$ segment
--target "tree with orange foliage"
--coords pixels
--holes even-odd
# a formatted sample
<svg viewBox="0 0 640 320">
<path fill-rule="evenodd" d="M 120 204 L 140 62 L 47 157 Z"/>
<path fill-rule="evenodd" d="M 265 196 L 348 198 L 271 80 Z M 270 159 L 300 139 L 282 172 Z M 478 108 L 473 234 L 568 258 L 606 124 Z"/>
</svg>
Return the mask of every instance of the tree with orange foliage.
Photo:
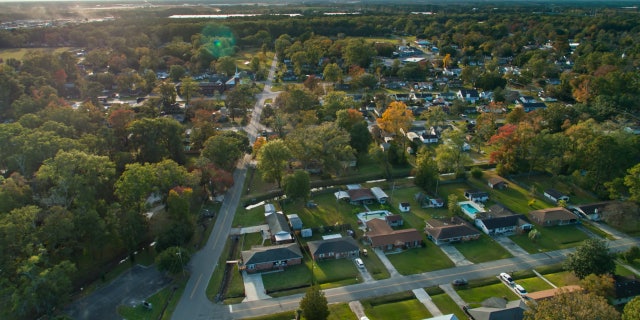
<svg viewBox="0 0 640 320">
<path fill-rule="evenodd" d="M 392 133 L 398 135 L 403 131 L 406 132 L 411 125 L 414 120 L 414 117 L 412 111 L 408 109 L 406 105 L 403 102 L 395 101 L 390 103 L 390 104 L 386 110 L 382 115 L 382 117 L 377 119 L 377 123 L 381 129 L 389 133 Z"/>
<path fill-rule="evenodd" d="M 265 137 L 260 136 L 258 137 L 257 137 L 253 145 L 252 150 L 253 156 L 255 157 L 258 153 L 261 147 L 265 144 L 266 144 L 267 140 Z"/>
</svg>

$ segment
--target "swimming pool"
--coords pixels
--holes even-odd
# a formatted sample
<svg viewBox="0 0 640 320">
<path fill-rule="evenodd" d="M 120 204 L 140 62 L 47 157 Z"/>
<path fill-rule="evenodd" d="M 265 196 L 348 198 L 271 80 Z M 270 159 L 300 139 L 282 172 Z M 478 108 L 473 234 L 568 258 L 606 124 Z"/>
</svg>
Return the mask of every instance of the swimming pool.
<svg viewBox="0 0 640 320">
<path fill-rule="evenodd" d="M 466 213 L 470 214 L 474 214 L 480 211 L 471 205 L 467 203 L 465 203 L 461 205 L 461 207 Z"/>
<path fill-rule="evenodd" d="M 471 201 L 464 201 L 458 203 L 464 214 L 468 216 L 472 219 L 475 219 L 477 213 L 485 212 L 485 210 L 477 204 Z"/>
</svg>

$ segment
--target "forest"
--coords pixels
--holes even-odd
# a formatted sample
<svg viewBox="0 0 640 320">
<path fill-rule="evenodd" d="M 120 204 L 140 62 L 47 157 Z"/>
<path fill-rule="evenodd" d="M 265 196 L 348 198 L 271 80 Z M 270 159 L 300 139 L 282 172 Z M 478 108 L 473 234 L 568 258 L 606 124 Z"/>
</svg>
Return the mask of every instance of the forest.
<svg viewBox="0 0 640 320">
<path fill-rule="evenodd" d="M 371 4 L 364 13 L 345 16 L 324 16 L 332 7 L 288 8 L 301 16 L 260 16 L 220 20 L 167 18 L 173 14 L 201 14 L 205 9 L 181 8 L 149 10 L 113 11 L 116 20 L 58 26 L 0 30 L 0 49 L 31 49 L 21 58 L 3 59 L 0 64 L 0 297 L 0 316 L 9 320 L 55 314 L 83 284 L 100 279 L 108 263 L 130 256 L 142 246 L 155 241 L 157 251 L 190 244 L 198 223 L 198 208 L 211 198 L 224 193 L 233 183 L 234 164 L 246 153 L 254 153 L 267 180 L 287 185 L 282 162 L 263 161 L 271 151 L 276 159 L 296 159 L 295 165 L 310 172 L 322 172 L 323 180 L 341 176 L 351 161 L 371 156 L 388 174 L 390 166 L 416 165 L 417 182 L 428 188 L 437 172 L 453 172 L 463 177 L 471 162 L 459 151 L 462 144 L 470 141 L 474 149 L 487 150 L 490 164 L 502 175 L 542 173 L 576 184 L 604 199 L 630 199 L 640 203 L 640 136 L 636 131 L 640 122 L 640 29 L 637 9 L 556 7 L 553 12 L 535 12 L 526 6 L 477 7 L 433 5 L 434 14 L 406 14 L 417 8 Z M 475 128 L 465 127 L 444 137 L 449 142 L 419 153 L 417 162 L 398 139 L 386 152 L 378 148 L 383 132 L 396 133 L 406 130 L 414 116 L 407 117 L 407 108 L 419 106 L 424 102 L 398 102 L 380 84 L 396 81 L 436 83 L 446 69 L 462 69 L 458 82 L 438 86 L 428 93 L 453 92 L 462 87 L 494 92 L 492 101 L 485 101 L 489 110 L 507 109 L 510 113 L 484 112 L 476 117 Z M 276 77 L 283 91 L 263 112 L 263 120 L 274 136 L 258 138 L 252 146 L 246 133 L 221 128 L 245 124 L 274 53 L 280 61 Z M 439 49 L 431 61 L 402 63 L 392 54 L 405 39 L 424 39 Z M 513 106 L 515 88 L 533 88 L 558 101 L 541 110 L 526 112 Z M 245 80 L 223 93 L 199 95 L 197 79 L 230 78 L 239 68 Z M 415 116 L 431 125 L 441 124 L 472 106 L 459 100 L 446 108 L 436 107 Z M 154 196 L 167 207 L 162 219 L 153 220 L 144 215 L 152 208 Z M 368 107 L 379 110 L 378 131 L 367 129 Z M 111 100 L 117 95 L 140 102 L 105 104 L 105 95 Z M 346 91 L 326 90 L 326 82 L 345 86 Z M 241 12 L 277 10 L 268 8 L 232 8 Z M 228 124 L 219 117 L 225 109 L 228 113 Z M 60 53 L 44 48 L 65 48 Z"/>
</svg>

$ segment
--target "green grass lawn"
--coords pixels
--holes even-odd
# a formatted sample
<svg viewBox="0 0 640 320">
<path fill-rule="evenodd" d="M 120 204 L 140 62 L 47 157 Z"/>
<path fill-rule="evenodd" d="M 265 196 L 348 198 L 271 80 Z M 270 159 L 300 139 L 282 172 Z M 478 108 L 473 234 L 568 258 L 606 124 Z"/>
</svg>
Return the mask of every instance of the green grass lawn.
<svg viewBox="0 0 640 320">
<path fill-rule="evenodd" d="M 361 302 L 364 308 L 365 313 L 370 319 L 374 320 L 378 319 L 382 320 L 391 319 L 398 319 L 400 316 L 403 319 L 421 319 L 428 318 L 432 316 L 423 304 L 417 300 L 411 291 L 407 291 L 396 294 L 363 300 Z"/>
<path fill-rule="evenodd" d="M 241 298 L 241 299 L 245 297 L 244 288 L 244 282 L 241 274 L 238 270 L 238 266 L 236 264 L 231 274 L 231 278 L 225 295 L 225 300 L 230 298 L 232 299 L 237 298 Z M 232 303 L 226 301 L 224 303 Z"/>
<path fill-rule="evenodd" d="M 472 307 L 478 307 L 485 300 L 492 297 L 506 297 L 510 301 L 520 299 L 511 289 L 501 282 L 497 282 L 499 283 L 484 286 L 464 289 L 457 290 L 457 292 L 464 301 L 468 303 Z"/>
<path fill-rule="evenodd" d="M 356 315 L 352 312 L 347 303 L 339 303 L 335 304 L 328 304 L 329 314 L 327 320 L 357 320 Z M 289 311 L 275 314 L 249 318 L 245 318 L 245 320 L 290 320 L 295 318 L 295 311 Z"/>
<path fill-rule="evenodd" d="M 534 186 L 538 194 L 542 195 L 545 190 L 552 188 L 570 196 L 570 202 L 573 204 L 585 204 L 598 201 L 599 200 L 589 193 L 574 185 L 568 182 L 566 182 L 561 178 L 544 175 L 533 175 L 530 177 L 521 177 L 518 181 L 529 186 Z"/>
<path fill-rule="evenodd" d="M 444 294 L 439 294 L 431 296 L 433 301 L 443 314 L 451 314 L 451 313 L 455 314 L 458 319 L 466 319 L 466 316 L 461 308 L 455 302 L 449 295 L 442 293 Z"/>
<path fill-rule="evenodd" d="M 544 274 L 544 277 L 558 287 L 570 285 L 579 285 L 580 281 L 572 272 L 566 271 L 552 273 L 548 274 Z"/>
<path fill-rule="evenodd" d="M 420 188 L 411 185 L 403 186 L 395 190 L 393 198 L 391 200 L 391 208 L 397 208 L 400 202 L 409 202 L 411 206 L 410 212 L 402 213 L 404 220 L 414 228 L 421 230 L 425 228 L 425 221 L 437 217 L 446 217 L 451 216 L 446 208 L 421 208 L 420 204 L 415 199 L 415 195 L 420 192 L 424 193 Z"/>
<path fill-rule="evenodd" d="M 526 214 L 530 211 L 551 207 L 551 205 L 543 201 L 541 197 L 538 196 L 532 197 L 536 199 L 535 204 L 531 206 L 527 205 L 532 198 L 529 191 L 521 187 L 515 183 L 502 178 L 509 183 L 508 187 L 503 190 L 490 189 L 487 184 L 487 179 L 495 175 L 491 172 L 485 172 L 485 173 L 481 179 L 476 179 L 472 178 L 468 180 L 469 185 L 476 189 L 487 191 L 489 194 L 489 201 L 486 205 L 488 207 L 496 203 L 499 203 L 517 213 Z"/>
<path fill-rule="evenodd" d="M 241 239 L 242 249 L 240 250 L 250 250 L 253 246 L 262 245 L 262 234 L 258 232 L 254 232 L 256 233 L 244 233 Z M 269 241 L 264 241 L 267 242 L 271 242 Z"/>
<path fill-rule="evenodd" d="M 534 253 L 550 251 L 574 247 L 580 245 L 582 241 L 588 239 L 588 236 L 583 232 L 572 225 L 567 226 L 543 227 L 535 227 L 542 234 L 535 242 L 528 238 L 527 234 L 522 234 L 510 236 L 512 240 L 529 253 Z"/>
<path fill-rule="evenodd" d="M 524 287 L 527 291 L 528 292 L 533 292 L 545 290 L 550 289 L 554 288 L 553 287 L 539 277 L 528 277 L 530 278 L 518 279 L 517 278 L 516 282 Z"/>
<path fill-rule="evenodd" d="M 264 206 L 257 206 L 249 210 L 248 210 L 241 206 L 238 206 L 236 212 L 232 226 L 237 227 L 243 227 L 261 225 L 266 223 L 264 215 Z"/>
<path fill-rule="evenodd" d="M 414 248 L 406 250 L 400 253 L 386 255 L 399 273 L 403 275 L 417 274 L 431 271 L 454 267 L 454 263 L 434 244 L 430 241 L 426 241 L 426 246 L 423 248 Z"/>
<path fill-rule="evenodd" d="M 513 257 L 510 253 L 492 239 L 484 234 L 477 240 L 453 244 L 470 262 L 478 263 L 508 258 Z"/>
<path fill-rule="evenodd" d="M 206 289 L 206 294 L 209 300 L 214 301 L 214 300 L 220 289 L 224 274 L 224 267 L 231 248 L 231 241 L 225 241 L 224 249 L 218 261 L 218 267 L 216 267 L 211 277 L 208 285 Z"/>
<path fill-rule="evenodd" d="M 313 267 L 315 280 L 320 284 L 324 284 L 336 282 L 340 282 L 345 280 L 354 281 L 360 274 L 352 260 L 348 259 L 332 259 L 323 261 L 315 262 Z"/>
<path fill-rule="evenodd" d="M 390 274 L 388 270 L 380 260 L 376 254 L 372 252 L 368 252 L 370 253 L 366 256 L 360 256 L 366 268 L 370 275 L 376 280 L 380 280 L 385 279 L 390 277 Z"/>
<path fill-rule="evenodd" d="M 307 286 L 311 284 L 312 278 L 310 268 L 311 267 L 304 263 L 302 264 L 287 267 L 285 271 L 281 272 L 276 272 L 263 274 L 262 277 L 265 289 L 269 293 L 275 291 L 287 290 L 287 289 Z"/>
<path fill-rule="evenodd" d="M 350 224 L 353 229 L 358 227 L 356 213 L 365 211 L 364 207 L 352 205 L 344 201 L 336 201 L 335 197 L 333 193 L 326 193 L 324 194 L 314 195 L 311 199 L 317 204 L 317 208 L 307 208 L 304 201 L 297 201 L 285 204 L 283 210 L 285 214 L 297 213 L 303 223 L 304 227 L 324 227 L 342 224 Z"/>
</svg>

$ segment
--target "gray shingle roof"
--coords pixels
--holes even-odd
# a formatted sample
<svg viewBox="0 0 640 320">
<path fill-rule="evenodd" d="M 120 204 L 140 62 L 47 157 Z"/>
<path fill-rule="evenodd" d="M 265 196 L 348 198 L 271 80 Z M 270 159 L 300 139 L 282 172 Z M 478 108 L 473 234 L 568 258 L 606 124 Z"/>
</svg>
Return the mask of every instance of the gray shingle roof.
<svg viewBox="0 0 640 320">
<path fill-rule="evenodd" d="M 334 253 L 338 253 L 349 252 L 359 250 L 359 246 L 353 238 L 349 237 L 343 237 L 339 238 L 324 240 L 311 241 L 307 243 L 310 251 L 313 256 L 321 254 Z"/>
<path fill-rule="evenodd" d="M 296 243 L 292 243 L 288 244 L 262 247 L 256 247 L 246 251 L 241 252 L 242 259 L 245 265 L 256 264 L 294 259 L 297 258 L 302 258 L 302 254 L 300 249 Z"/>
</svg>

